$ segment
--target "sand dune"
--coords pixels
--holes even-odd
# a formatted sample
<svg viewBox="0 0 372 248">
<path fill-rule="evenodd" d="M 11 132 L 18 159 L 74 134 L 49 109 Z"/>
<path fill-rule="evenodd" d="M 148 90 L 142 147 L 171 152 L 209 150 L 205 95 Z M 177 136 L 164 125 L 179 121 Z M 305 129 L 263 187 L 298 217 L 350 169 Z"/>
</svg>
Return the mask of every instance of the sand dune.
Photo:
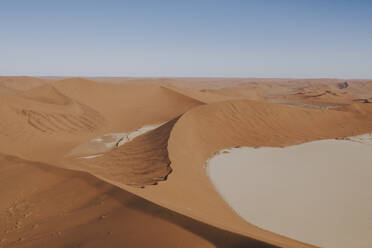
<svg viewBox="0 0 372 248">
<path fill-rule="evenodd" d="M 0 230 L 0 247 L 104 247 L 176 247 L 273 247 L 263 243 L 201 223 L 161 207 L 81 172 L 75 172 L 56 168 L 50 165 L 27 161 L 15 157 L 0 155 L 0 196 L 0 217 L 1 221 Z"/>
<path fill-rule="evenodd" d="M 307 247 L 305 245 L 262 230 L 245 222 L 233 213 L 216 192 L 205 174 L 204 163 L 213 153 L 225 148 L 239 146 L 284 146 L 296 144 L 318 139 L 349 136 L 372 131 L 372 120 L 369 116 L 366 120 L 351 112 L 315 110 L 261 103 L 243 100 L 238 101 L 220 102 L 202 106 L 190 110 L 179 119 L 172 130 L 168 146 L 169 157 L 173 171 L 165 184 L 140 190 L 133 189 L 117 182 L 111 182 L 159 204 L 202 221 L 207 221 L 219 227 L 273 243 L 280 246 L 295 247 Z"/>
<path fill-rule="evenodd" d="M 3 152 L 20 156 L 32 159 L 39 159 L 46 156 L 45 151 L 47 146 L 56 145 L 56 140 L 63 142 L 70 142 L 76 138 L 88 136 L 104 127 L 105 121 L 101 114 L 92 108 L 60 93 L 53 87 L 49 85 L 44 85 L 16 95 L 0 95 L 1 109 L 0 109 L 3 120 L 0 124 L 1 128 L 0 133 L 2 141 L 0 144 Z M 37 146 L 32 146 L 36 139 L 41 143 Z M 58 149 L 50 155 L 56 156 Z M 63 148 L 63 152 L 68 148 Z"/>
<path fill-rule="evenodd" d="M 4 120 L 1 124 L 0 132 L 3 142 L 0 143 L 1 151 L 25 158 L 47 162 L 56 161 L 63 157 L 76 146 L 91 139 L 108 133 L 132 131 L 148 123 L 159 123 L 166 122 L 193 107 L 201 104 L 201 102 L 179 94 L 157 85 L 121 85 L 97 83 L 84 79 L 68 79 L 40 86 L 12 95 L 6 94 L 0 95 L 0 111 Z M 49 154 L 45 154 L 45 150 L 52 146 L 55 148 Z M 36 138 L 40 141 L 38 146 L 31 146 Z"/>
<path fill-rule="evenodd" d="M 131 84 L 133 83 L 120 84 L 98 83 L 83 79 L 68 79 L 56 82 L 54 86 L 63 93 L 72 97 L 93 108 L 102 114 L 108 122 L 109 128 L 114 132 L 134 130 L 141 126 L 151 123 L 160 123 L 165 122 L 183 113 L 189 109 L 198 105 L 203 104 L 199 101 L 180 94 L 158 85 L 148 84 Z"/>
<path fill-rule="evenodd" d="M 222 149 L 240 146 L 260 147 L 265 146 L 282 147 L 322 139 L 340 138 L 372 132 L 372 105 L 353 100 L 371 97 L 371 83 L 366 81 L 350 81 L 348 87 L 340 89 L 339 84 L 346 80 L 331 79 L 303 80 L 297 79 L 122 79 L 114 79 L 115 83 L 93 81 L 80 78 L 60 80 L 0 95 L 0 152 L 18 157 L 3 156 L 2 160 L 10 174 L 0 173 L 0 188 L 14 188 L 15 193 L 2 193 L 1 201 L 7 204 L 15 201 L 14 196 L 32 189 L 31 185 L 37 185 L 32 203 L 45 211 L 40 212 L 39 218 L 47 223 L 44 229 L 33 229 L 29 232 L 23 229 L 1 236 L 7 247 L 37 247 L 42 244 L 56 244 L 62 247 L 73 244 L 94 247 L 104 244 L 138 246 L 147 246 L 159 236 L 161 230 L 168 230 L 171 238 L 161 239 L 153 246 L 216 247 L 265 247 L 264 243 L 251 243 L 253 239 L 283 247 L 311 247 L 311 245 L 254 226 L 235 214 L 215 190 L 208 178 L 205 169 L 205 162 L 215 153 Z M 69 156 L 74 148 L 110 133 L 131 133 L 147 124 L 166 123 L 159 127 L 144 133 L 116 148 L 102 151 L 102 156 L 84 159 Z M 94 198 L 107 188 L 114 190 L 120 199 L 108 196 L 115 209 L 107 208 L 111 216 L 101 234 L 102 223 L 109 219 L 96 209 Z M 71 218 L 63 222 L 59 209 L 71 206 Z M 27 213 L 27 209 L 20 209 L 19 216 L 8 216 L 10 225 L 20 216 Z M 93 177 L 80 172 L 73 172 L 48 166 L 57 166 L 90 173 Z M 306 96 L 322 94 L 327 91 L 332 92 L 320 96 L 321 100 L 309 100 Z M 35 181 L 19 185 L 22 180 L 27 181 L 27 175 L 35 174 Z M 310 109 L 329 105 L 338 105 L 334 110 Z M 142 233 L 131 224 L 137 221 L 144 224 Z M 58 205 L 40 199 L 57 199 Z M 103 234 L 107 230 L 116 233 L 115 237 Z M 90 196 L 89 200 L 82 202 L 73 200 Z M 57 222 L 62 222 L 63 231 L 55 227 Z M 15 243 L 19 236 L 27 233 L 19 242 Z M 44 235 L 50 227 L 53 234 Z M 97 154 L 93 151 L 83 155 L 88 156 Z M 30 219 L 30 223 L 35 223 L 37 219 Z M 125 237 L 120 237 L 119 228 Z M 21 159 L 37 161 L 32 163 Z M 69 177 L 77 178 L 77 183 Z M 112 231 L 111 226 L 119 227 Z M 11 174 L 17 175 L 9 180 Z M 46 196 L 37 198 L 38 194 Z M 67 233 L 60 236 L 58 232 Z"/>
<path fill-rule="evenodd" d="M 14 77 L 10 77 L 0 76 L 0 87 L 4 89 L 8 89 L 10 91 L 22 91 L 30 89 L 50 82 L 54 80 L 39 79 L 41 78 L 22 76 Z"/>
<path fill-rule="evenodd" d="M 70 168 L 86 171 L 98 177 L 103 178 L 108 181 L 113 181 L 122 184 L 139 187 L 143 187 L 146 185 L 153 185 L 160 181 L 166 180 L 169 173 L 171 173 L 170 162 L 167 149 L 169 136 L 174 125 L 178 121 L 178 117 L 153 130 L 149 131 L 118 147 L 105 153 L 101 156 L 93 158 L 88 161 L 86 160 L 76 159 L 73 161 L 69 160 L 67 163 Z"/>
<path fill-rule="evenodd" d="M 50 104 L 63 105 L 68 105 L 73 103 L 73 100 L 60 92 L 54 86 L 50 84 L 45 84 L 47 85 L 38 86 L 24 92 L 20 93 L 20 96 L 36 101 Z"/>
</svg>

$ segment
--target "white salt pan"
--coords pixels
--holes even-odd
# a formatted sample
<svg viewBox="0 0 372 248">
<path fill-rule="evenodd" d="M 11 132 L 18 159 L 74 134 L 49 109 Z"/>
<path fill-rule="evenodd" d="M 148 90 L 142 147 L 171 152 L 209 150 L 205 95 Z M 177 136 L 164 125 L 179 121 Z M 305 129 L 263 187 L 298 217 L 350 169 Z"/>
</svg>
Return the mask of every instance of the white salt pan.
<svg viewBox="0 0 372 248">
<path fill-rule="evenodd" d="M 86 159 L 90 159 L 103 156 L 103 154 L 97 154 L 99 155 L 95 155 L 80 157 L 81 158 Z"/>
<path fill-rule="evenodd" d="M 85 143 L 81 144 L 76 147 L 71 151 L 70 151 L 69 155 L 82 154 L 100 154 L 108 151 L 114 148 L 122 145 L 147 132 L 157 128 L 165 123 L 159 123 L 161 124 L 146 125 L 134 131 L 127 133 L 107 133 L 100 137 L 95 138 Z M 83 157 L 86 158 L 88 157 Z"/>
<path fill-rule="evenodd" d="M 245 220 L 257 226 L 285 236 L 321 247 L 348 248 L 371 247 L 372 239 L 372 147 L 367 144 L 345 140 L 323 140 L 284 148 L 250 148 L 246 147 L 230 149 L 211 158 L 207 164 L 207 172 L 216 189 L 228 204 Z M 356 139 L 369 141 L 370 134 Z"/>
</svg>

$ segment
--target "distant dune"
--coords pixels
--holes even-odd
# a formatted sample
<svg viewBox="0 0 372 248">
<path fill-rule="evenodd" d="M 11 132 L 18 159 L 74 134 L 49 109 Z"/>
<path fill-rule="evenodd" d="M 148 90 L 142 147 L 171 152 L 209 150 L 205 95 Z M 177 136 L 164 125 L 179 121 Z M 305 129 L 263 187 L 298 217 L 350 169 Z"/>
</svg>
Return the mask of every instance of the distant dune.
<svg viewBox="0 0 372 248">
<path fill-rule="evenodd" d="M 30 89 L 48 83 L 52 82 L 54 80 L 36 78 L 34 77 L 21 76 L 15 77 L 10 77 L 0 76 L 0 87 L 4 89 L 8 89 L 10 91 L 22 91 Z"/>
<path fill-rule="evenodd" d="M 1 161 L 0 186 L 1 193 L 0 202 L 0 222 L 7 223 L 0 227 L 0 247 L 64 247 L 68 246 L 99 247 L 103 245 L 110 247 L 146 247 L 150 245 L 157 247 L 313 247 L 302 240 L 295 240 L 257 227 L 245 221 L 235 213 L 216 191 L 206 174 L 205 164 L 209 158 L 222 149 L 242 146 L 257 147 L 269 146 L 282 147 L 323 139 L 343 138 L 372 132 L 372 104 L 357 99 L 372 99 L 372 80 L 348 80 L 347 87 L 339 87 L 347 80 L 329 79 L 205 79 L 167 78 L 146 79 L 126 78 L 94 78 L 94 81 L 82 78 L 56 79 L 42 79 L 23 77 L 0 78 L 0 144 Z M 102 151 L 99 157 L 88 157 L 95 154 L 94 149 L 83 154 L 89 158 L 81 159 L 81 154 L 70 152 L 93 139 L 98 140 L 106 134 L 119 134 L 111 142 L 120 142 L 120 134 L 129 133 L 144 126 L 165 123 L 140 135 L 120 146 L 114 146 Z"/>
</svg>

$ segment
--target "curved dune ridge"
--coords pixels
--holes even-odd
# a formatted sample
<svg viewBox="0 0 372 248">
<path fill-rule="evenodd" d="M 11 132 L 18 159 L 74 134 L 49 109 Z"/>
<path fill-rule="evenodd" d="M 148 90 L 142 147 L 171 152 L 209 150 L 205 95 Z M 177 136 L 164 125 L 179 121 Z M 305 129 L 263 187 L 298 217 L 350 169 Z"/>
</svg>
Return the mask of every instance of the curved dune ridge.
<svg viewBox="0 0 372 248">
<path fill-rule="evenodd" d="M 88 172 L 96 176 L 107 180 L 137 187 L 143 187 L 146 185 L 155 185 L 160 181 L 164 181 L 171 172 L 170 163 L 167 149 L 169 136 L 172 129 L 179 117 L 172 120 L 153 130 L 147 132 L 122 145 L 107 152 L 100 156 L 87 160 L 79 160 L 69 161 L 69 168 L 78 169 Z"/>
<path fill-rule="evenodd" d="M 147 84 L 141 84 L 125 83 L 121 84 L 99 83 L 84 79 L 77 78 L 57 81 L 54 85 L 59 91 L 93 108 L 102 114 L 107 121 L 108 130 L 114 130 L 114 132 L 132 130 L 149 123 L 160 123 L 165 122 L 185 112 L 190 109 L 203 103 L 197 100 L 181 94 L 159 85 Z"/>
<path fill-rule="evenodd" d="M 320 110 L 274 104 L 266 101 L 282 103 L 293 99 L 284 96 L 302 90 L 300 86 L 290 86 L 291 82 L 284 81 L 277 87 L 274 79 L 263 85 L 239 80 L 236 87 L 243 87 L 246 94 L 235 89 L 213 88 L 209 91 L 174 89 L 171 78 L 165 82 L 173 87 L 158 85 L 164 82 L 135 84 L 129 80 L 123 83 L 100 83 L 78 78 L 62 80 L 21 93 L 0 95 L 0 115 L 9 117 L 0 124 L 0 151 L 25 159 L 44 162 L 48 164 L 86 172 L 124 190 L 113 187 L 121 194 L 133 194 L 137 196 L 112 199 L 112 204 L 120 202 L 137 210 L 119 207 L 123 212 L 112 212 L 112 222 L 105 224 L 106 214 L 96 219 L 98 210 L 89 208 L 71 227 L 66 221 L 65 231 L 58 231 L 51 236 L 60 236 L 57 243 L 61 246 L 81 243 L 88 247 L 96 246 L 94 235 L 103 226 L 117 225 L 129 234 L 132 227 L 124 224 L 131 212 L 148 213 L 133 216 L 131 224 L 138 218 L 145 223 L 153 221 L 144 216 L 150 215 L 158 217 L 157 213 L 162 212 L 160 219 L 165 219 L 178 229 L 186 230 L 187 242 L 175 244 L 177 235 L 167 243 L 161 239 L 155 246 L 167 245 L 191 247 L 266 247 L 266 243 L 282 247 L 313 247 L 308 244 L 257 227 L 247 222 L 237 215 L 215 190 L 205 171 L 205 162 L 215 153 L 222 149 L 240 146 L 260 147 L 265 146 L 282 147 L 321 139 L 342 138 L 372 132 L 371 104 L 352 103 L 354 95 L 358 97 L 355 83 L 343 90 L 352 92 L 353 97 L 345 99 L 339 94 L 341 101 L 333 99 L 328 104 L 341 102 L 340 107 L 334 110 Z M 150 123 L 166 123 L 155 129 L 149 131 L 118 147 L 105 152 L 99 157 L 84 159 L 66 157 L 73 148 L 109 133 L 127 133 Z M 82 172 L 67 172 L 63 169 L 56 169 L 47 176 L 33 171 L 51 185 L 37 187 L 34 191 L 40 193 L 43 187 L 57 196 L 62 206 L 70 206 L 64 198 L 73 200 L 86 189 L 93 194 L 101 189 L 86 187 L 74 194 L 74 188 L 81 184 L 67 184 L 71 175 L 86 175 Z M 69 130 L 73 125 L 66 120 L 56 119 L 55 114 L 59 116 L 75 116 L 79 119 L 88 116 L 97 125 L 90 128 L 84 127 L 82 131 Z M 28 243 L 31 248 L 36 240 L 50 240 L 45 236 L 34 237 L 41 233 L 35 229 L 28 236 L 15 243 L 18 232 L 14 231 L 12 247 L 18 247 Z M 113 237 L 117 244 L 140 245 L 149 244 L 150 237 L 157 237 L 159 233 L 149 231 L 153 234 L 134 235 L 132 242 Z M 326 84 L 308 83 L 312 90 L 327 90 Z M 51 203 L 49 212 L 45 211 L 41 216 L 59 216 Z M 91 199 L 75 208 L 81 210 L 81 206 L 95 206 L 96 200 Z M 109 185 L 89 176 L 93 185 Z M 337 91 L 337 80 L 329 82 L 332 91 Z M 23 109 L 35 111 L 30 116 L 22 114 Z M 57 222 L 43 219 L 49 228 Z M 9 223 L 16 221 L 17 216 L 8 216 Z M 303 99 L 296 99 L 295 103 L 308 103 Z M 5 158 L 6 163 L 12 164 L 14 160 Z M 29 124 L 28 119 L 43 131 Z M 32 196 L 35 205 L 39 198 Z M 178 222 L 178 215 L 182 216 L 183 220 Z M 253 242 L 252 238 L 265 243 Z M 26 172 L 19 168 L 20 175 Z M 75 233 L 84 233 L 83 238 Z M 58 173 L 67 174 L 60 178 Z M 303 83 L 302 87 L 307 88 L 307 83 Z M 53 125 L 64 128 L 58 130 Z M 160 205 L 153 208 L 149 204 Z M 64 243 L 66 239 L 74 243 Z M 34 145 L 36 139 L 39 144 Z"/>
<path fill-rule="evenodd" d="M 205 161 L 214 153 L 223 148 L 239 146 L 274 146 L 279 147 L 302 143 L 313 140 L 340 137 L 345 137 L 368 132 L 372 130 L 372 118 L 349 112 L 330 110 L 315 110 L 261 103 L 244 100 L 220 102 L 194 108 L 183 115 L 177 122 L 172 130 L 168 144 L 169 157 L 173 171 L 166 183 L 140 190 L 133 189 L 117 181 L 110 182 L 150 200 L 174 210 L 202 221 L 207 221 L 218 227 L 253 237 L 276 245 L 290 247 L 308 247 L 308 245 L 274 234 L 251 225 L 235 215 L 214 189 L 206 175 L 204 165 Z"/>
</svg>

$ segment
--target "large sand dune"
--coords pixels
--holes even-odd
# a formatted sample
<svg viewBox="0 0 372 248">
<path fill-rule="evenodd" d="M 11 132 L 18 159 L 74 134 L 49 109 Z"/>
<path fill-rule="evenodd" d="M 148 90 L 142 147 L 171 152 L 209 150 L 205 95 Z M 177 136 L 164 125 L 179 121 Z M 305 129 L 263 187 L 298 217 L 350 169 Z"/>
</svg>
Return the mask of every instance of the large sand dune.
<svg viewBox="0 0 372 248">
<path fill-rule="evenodd" d="M 146 124 L 165 122 L 183 113 L 189 109 L 198 105 L 202 104 L 201 102 L 173 91 L 161 86 L 152 84 L 138 84 L 128 83 L 120 84 L 98 83 L 83 79 L 68 79 L 56 82 L 54 86 L 63 93 L 84 103 L 100 112 L 107 120 L 110 129 L 115 131 L 128 130 L 132 130 Z"/>
<path fill-rule="evenodd" d="M 351 81 L 346 88 L 343 80 L 332 79 L 304 80 L 270 79 L 166 79 L 119 79 L 94 79 L 98 82 L 79 78 L 61 80 L 7 93 L 0 94 L 0 139 L 0 152 L 20 158 L 3 156 L 2 163 L 10 166 L 23 164 L 9 174 L 0 174 L 0 186 L 14 188 L 16 193 L 2 193 L 1 201 L 9 203 L 14 201 L 14 194 L 23 195 L 37 180 L 24 185 L 20 183 L 29 175 L 34 175 L 48 185 L 35 187 L 36 193 L 44 187 L 51 191 L 43 198 L 60 197 L 60 207 L 71 207 L 79 209 L 83 206 L 90 208 L 86 216 L 98 216 L 99 210 L 93 208 L 95 199 L 74 205 L 74 200 L 85 194 L 97 194 L 102 188 L 81 186 L 72 182 L 67 178 L 83 175 L 91 184 L 114 189 L 123 197 L 122 203 L 136 202 L 130 209 L 113 204 L 117 210 L 110 212 L 112 219 L 104 227 L 119 226 L 124 237 L 112 239 L 113 245 L 145 246 L 158 237 L 160 230 L 167 230 L 170 221 L 173 237 L 167 240 L 159 239 L 155 246 L 176 246 L 174 242 L 185 239 L 184 247 L 238 247 L 242 244 L 250 244 L 254 247 L 266 247 L 263 243 L 252 242 L 252 238 L 283 247 L 312 247 L 307 244 L 254 226 L 235 214 L 216 191 L 206 175 L 205 162 L 215 153 L 222 149 L 240 146 L 258 147 L 263 146 L 282 147 L 320 139 L 339 138 L 372 132 L 372 104 L 353 100 L 372 97 L 371 83 L 366 81 Z M 102 221 L 86 219 L 83 213 L 76 226 L 57 218 L 68 235 L 59 235 L 60 230 L 52 224 L 48 225 L 56 239 L 45 236 L 46 229 L 35 229 L 16 243 L 12 242 L 26 229 L 22 229 L 14 235 L 0 234 L 7 247 L 37 247 L 42 243 L 54 242 L 60 246 L 71 244 L 66 242 L 81 242 L 84 246 L 95 247 L 110 238 L 95 236 L 108 218 L 102 217 Z M 137 137 L 123 145 L 103 151 L 102 156 L 85 159 L 71 153 L 74 148 L 110 133 L 129 133 L 144 126 L 158 123 L 166 123 Z M 38 214 L 41 219 L 59 215 L 60 211 L 51 203 L 40 202 L 38 206 L 46 209 Z M 138 221 L 144 224 L 142 232 L 122 222 L 135 211 L 129 224 Z M 48 166 L 57 166 L 90 173 L 97 178 L 88 176 L 82 172 L 73 172 L 62 169 L 48 169 L 47 176 L 44 172 Z M 158 211 L 165 214 L 167 223 L 151 222 L 159 219 Z M 17 216 L 8 216 L 7 222 L 17 221 Z M 331 105 L 337 108 L 327 110 L 322 108 Z M 311 96 L 318 96 L 323 99 L 314 101 Z M 26 209 L 21 209 L 20 216 L 27 213 Z M 77 231 L 82 232 L 82 236 L 76 235 Z M 8 180 L 10 174 L 17 175 Z M 21 159 L 36 161 L 29 162 Z"/>
<path fill-rule="evenodd" d="M 3 142 L 0 143 L 1 151 L 25 158 L 47 162 L 55 161 L 65 156 L 73 147 L 90 139 L 108 133 L 131 131 L 147 124 L 166 122 L 193 107 L 202 104 L 198 101 L 184 96 L 157 85 L 120 85 L 97 83 L 83 79 L 68 79 L 49 84 L 34 87 L 28 90 L 20 92 L 14 95 L 0 94 L 0 108 L 2 119 L 0 133 Z M 44 149 L 53 148 L 50 153 L 46 154 Z M 31 144 L 39 139 L 39 143 L 36 147 Z"/>
<path fill-rule="evenodd" d="M 0 173 L 1 177 L 0 198 L 0 247 L 124 247 L 267 247 L 273 247 L 240 235 L 221 230 L 210 225 L 202 223 L 156 205 L 139 197 L 99 180 L 87 174 L 55 168 L 51 165 L 28 161 L 10 156 L 0 155 Z"/>
<path fill-rule="evenodd" d="M 344 137 L 372 131 L 372 121 L 371 117 L 348 112 L 329 110 L 315 110 L 261 103 L 244 100 L 236 100 L 234 101 L 222 102 L 201 106 L 193 109 L 184 114 L 173 127 L 168 145 L 168 150 L 173 172 L 165 183 L 153 188 L 145 188 L 145 190 L 133 190 L 117 182 L 117 184 L 135 193 L 160 204 L 202 221 L 208 221 L 219 227 L 260 239 L 282 246 L 295 247 L 301 247 L 306 245 L 275 235 L 257 228 L 243 221 L 233 213 L 216 192 L 206 176 L 204 166 L 205 162 L 213 153 L 225 148 L 239 146 L 284 146 L 301 143 L 313 140 L 337 137 Z"/>
</svg>

